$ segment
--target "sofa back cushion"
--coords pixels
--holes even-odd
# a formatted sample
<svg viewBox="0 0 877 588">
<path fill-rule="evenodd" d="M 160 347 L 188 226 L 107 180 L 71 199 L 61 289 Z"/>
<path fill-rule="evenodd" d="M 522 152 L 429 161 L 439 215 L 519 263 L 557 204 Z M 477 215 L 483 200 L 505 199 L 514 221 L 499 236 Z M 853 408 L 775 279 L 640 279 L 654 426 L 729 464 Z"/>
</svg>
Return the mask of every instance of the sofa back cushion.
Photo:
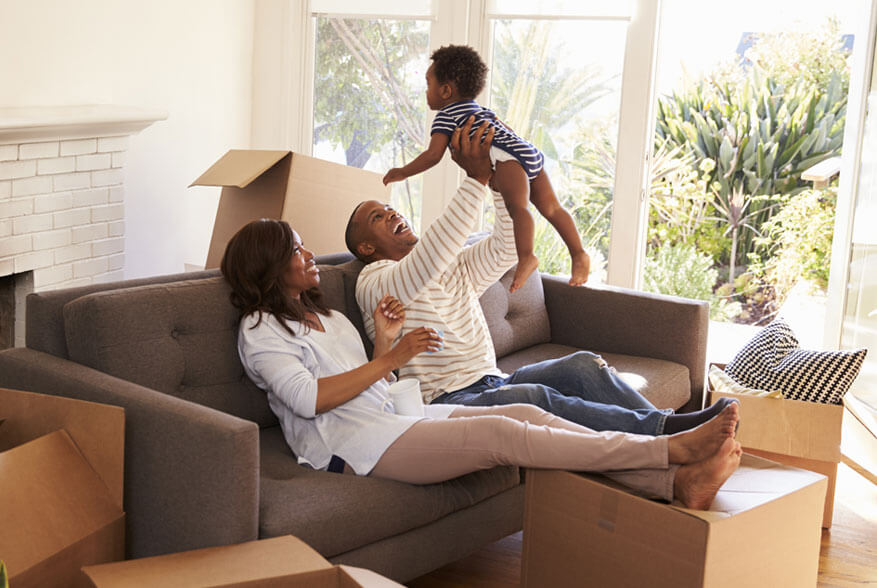
<svg viewBox="0 0 877 588">
<path fill-rule="evenodd" d="M 253 421 L 264 427 L 277 423 L 263 392 L 254 385 L 245 374 L 237 352 L 237 312 L 229 301 L 229 287 L 221 277 L 133 287 L 93 293 L 68 302 L 63 309 L 67 347 L 72 360 L 128 381 Z"/>
<path fill-rule="evenodd" d="M 497 358 L 501 358 L 507 355 L 532 346 L 549 342 L 551 338 L 548 314 L 546 308 L 541 276 L 538 271 L 532 273 L 522 287 L 514 293 L 508 293 L 514 274 L 514 267 L 496 283 L 492 285 L 481 295 L 480 302 L 493 342 Z"/>
<path fill-rule="evenodd" d="M 64 329 L 63 307 L 70 301 L 95 292 L 145 285 L 215 277 L 219 275 L 219 269 L 209 270 L 102 283 L 76 287 L 36 292 L 28 295 L 26 303 L 26 317 L 25 330 L 27 347 L 63 358 L 69 358 Z"/>
</svg>

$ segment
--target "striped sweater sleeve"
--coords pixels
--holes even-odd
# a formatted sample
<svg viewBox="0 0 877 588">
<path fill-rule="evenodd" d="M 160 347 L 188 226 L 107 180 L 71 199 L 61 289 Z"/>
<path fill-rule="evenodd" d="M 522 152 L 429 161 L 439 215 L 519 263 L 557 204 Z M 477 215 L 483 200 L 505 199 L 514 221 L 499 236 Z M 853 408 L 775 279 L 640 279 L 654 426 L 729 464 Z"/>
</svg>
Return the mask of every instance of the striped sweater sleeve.
<svg viewBox="0 0 877 588">
<path fill-rule="evenodd" d="M 438 278 L 457 258 L 477 218 L 485 188 L 477 181 L 467 177 L 441 216 L 430 227 L 412 251 L 397 263 L 375 262 L 365 267 L 359 275 L 356 286 L 356 298 L 367 324 L 382 296 L 387 293 L 397 297 L 405 307 L 416 299 L 429 282 Z"/>
<path fill-rule="evenodd" d="M 463 264 L 467 271 L 476 296 L 480 296 L 485 290 L 499 279 L 517 260 L 514 240 L 513 223 L 499 192 L 492 191 L 495 210 L 495 220 L 491 234 L 474 245 L 464 250 L 462 257 Z"/>
</svg>

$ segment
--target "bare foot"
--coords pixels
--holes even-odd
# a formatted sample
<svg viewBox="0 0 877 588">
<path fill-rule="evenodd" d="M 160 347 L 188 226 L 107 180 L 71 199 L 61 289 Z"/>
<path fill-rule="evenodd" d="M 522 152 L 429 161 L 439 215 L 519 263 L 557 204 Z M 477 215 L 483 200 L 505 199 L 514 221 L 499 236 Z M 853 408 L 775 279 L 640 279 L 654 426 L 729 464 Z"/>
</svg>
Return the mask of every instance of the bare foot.
<svg viewBox="0 0 877 588">
<path fill-rule="evenodd" d="M 529 256 L 519 257 L 518 263 L 510 289 L 510 292 L 514 292 L 522 287 L 531 273 L 537 269 L 538 265 L 538 258 L 534 255 L 530 254 Z"/>
<path fill-rule="evenodd" d="M 668 439 L 669 462 L 675 464 L 686 464 L 700 461 L 714 454 L 726 439 L 734 437 L 739 419 L 739 403 L 729 403 L 716 417 L 693 429 L 670 435 Z"/>
<path fill-rule="evenodd" d="M 572 264 L 571 277 L 568 283 L 573 286 L 578 286 L 584 284 L 588 278 L 590 270 L 590 256 L 585 252 L 583 251 L 580 253 L 572 255 Z"/>
<path fill-rule="evenodd" d="M 717 452 L 707 459 L 696 463 L 680 466 L 676 473 L 674 481 L 674 496 L 688 508 L 703 510 L 709 509 L 718 490 L 736 469 L 739 465 L 742 454 L 742 449 L 739 442 L 729 437 L 722 443 Z"/>
</svg>

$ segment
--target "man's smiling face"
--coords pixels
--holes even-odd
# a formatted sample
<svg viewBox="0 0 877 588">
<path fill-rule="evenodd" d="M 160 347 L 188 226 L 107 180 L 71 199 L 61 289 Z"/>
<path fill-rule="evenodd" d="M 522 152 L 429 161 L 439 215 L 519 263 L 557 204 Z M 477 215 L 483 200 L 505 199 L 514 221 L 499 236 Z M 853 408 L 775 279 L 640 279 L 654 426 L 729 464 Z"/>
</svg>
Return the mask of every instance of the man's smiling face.
<svg viewBox="0 0 877 588">
<path fill-rule="evenodd" d="M 359 249 L 362 254 L 375 260 L 380 259 L 390 259 L 399 260 L 409 253 L 419 239 L 412 229 L 407 219 L 388 205 L 378 201 L 366 201 L 359 206 L 354 215 L 353 221 L 359 228 Z"/>
</svg>

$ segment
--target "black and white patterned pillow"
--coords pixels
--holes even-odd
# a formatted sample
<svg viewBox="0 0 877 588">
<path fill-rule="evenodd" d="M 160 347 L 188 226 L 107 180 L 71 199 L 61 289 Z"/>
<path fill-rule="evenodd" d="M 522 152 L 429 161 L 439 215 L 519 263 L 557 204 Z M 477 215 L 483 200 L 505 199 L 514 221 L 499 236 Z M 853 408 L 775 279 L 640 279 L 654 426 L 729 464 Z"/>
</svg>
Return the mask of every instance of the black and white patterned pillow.
<svg viewBox="0 0 877 588">
<path fill-rule="evenodd" d="M 778 390 L 788 399 L 809 401 L 832 404 L 842 404 L 842 398 L 858 374 L 867 352 L 863 349 L 852 351 L 813 351 L 800 349 L 798 341 L 788 324 L 781 319 L 777 319 L 758 332 L 737 354 L 724 371 L 737 382 L 743 385 L 764 390 Z"/>
</svg>

